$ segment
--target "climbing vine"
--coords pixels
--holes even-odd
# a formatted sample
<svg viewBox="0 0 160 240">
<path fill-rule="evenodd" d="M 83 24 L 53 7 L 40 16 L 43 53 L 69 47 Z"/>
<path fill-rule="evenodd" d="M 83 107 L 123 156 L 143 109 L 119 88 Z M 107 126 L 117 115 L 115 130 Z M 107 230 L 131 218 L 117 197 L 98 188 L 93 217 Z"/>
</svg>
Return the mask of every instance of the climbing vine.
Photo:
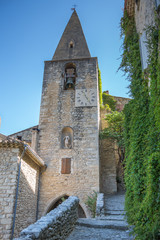
<svg viewBox="0 0 160 240">
<path fill-rule="evenodd" d="M 125 107 L 124 139 L 125 143 L 125 162 L 126 166 L 125 171 L 126 197 L 125 206 L 127 213 L 128 222 L 134 226 L 134 232 L 136 235 L 136 239 L 144 240 L 153 239 L 159 239 L 159 235 L 158 229 L 160 229 L 160 175 L 159 177 L 160 169 L 160 93 L 160 63 L 158 53 L 158 43 L 160 34 L 158 29 L 158 25 L 150 26 L 146 29 L 147 37 L 148 56 L 148 67 L 146 71 L 142 73 L 139 43 L 139 37 L 136 31 L 135 23 L 133 17 L 129 17 L 125 11 L 123 18 L 121 20 L 121 35 L 123 38 L 123 48 L 122 59 L 120 69 L 124 71 L 130 83 L 129 87 L 131 96 L 133 98 Z"/>
</svg>

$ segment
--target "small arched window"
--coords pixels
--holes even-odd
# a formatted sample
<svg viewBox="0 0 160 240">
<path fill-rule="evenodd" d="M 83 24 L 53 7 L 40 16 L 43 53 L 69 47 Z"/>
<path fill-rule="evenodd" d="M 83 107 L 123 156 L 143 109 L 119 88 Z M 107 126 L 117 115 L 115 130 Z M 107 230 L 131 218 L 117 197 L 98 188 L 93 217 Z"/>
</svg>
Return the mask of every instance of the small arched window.
<svg viewBox="0 0 160 240">
<path fill-rule="evenodd" d="M 75 89 L 76 77 L 76 68 L 75 64 L 71 63 L 69 63 L 65 66 L 65 70 L 64 83 L 64 90 L 70 90 Z"/>
<path fill-rule="evenodd" d="M 74 45 L 73 41 L 70 41 L 69 45 L 69 49 L 70 47 L 71 49 L 75 46 Z"/>
<path fill-rule="evenodd" d="M 69 149 L 73 148 L 73 129 L 69 127 L 64 127 L 62 131 L 61 138 L 61 147 L 64 149 Z"/>
</svg>

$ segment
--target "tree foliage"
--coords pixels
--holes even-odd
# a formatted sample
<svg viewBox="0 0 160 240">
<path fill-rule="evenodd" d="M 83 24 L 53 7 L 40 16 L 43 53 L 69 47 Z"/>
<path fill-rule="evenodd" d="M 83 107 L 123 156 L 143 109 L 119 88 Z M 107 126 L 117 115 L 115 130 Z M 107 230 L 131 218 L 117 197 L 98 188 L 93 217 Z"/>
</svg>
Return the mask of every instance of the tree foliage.
<svg viewBox="0 0 160 240">
<path fill-rule="evenodd" d="M 113 96 L 110 95 L 105 92 L 104 91 L 102 95 L 103 103 L 103 104 L 107 110 L 111 111 L 115 111 L 116 105 L 116 101 Z"/>
<path fill-rule="evenodd" d="M 118 146 L 118 150 L 119 158 L 120 162 L 123 162 L 124 158 L 125 151 L 124 146 L 123 126 L 124 122 L 124 116 L 123 112 L 114 111 L 111 113 L 106 115 L 105 121 L 106 120 L 108 124 L 108 127 L 101 131 L 100 136 L 101 139 L 107 138 L 111 138 L 111 139 L 115 140 Z"/>
</svg>

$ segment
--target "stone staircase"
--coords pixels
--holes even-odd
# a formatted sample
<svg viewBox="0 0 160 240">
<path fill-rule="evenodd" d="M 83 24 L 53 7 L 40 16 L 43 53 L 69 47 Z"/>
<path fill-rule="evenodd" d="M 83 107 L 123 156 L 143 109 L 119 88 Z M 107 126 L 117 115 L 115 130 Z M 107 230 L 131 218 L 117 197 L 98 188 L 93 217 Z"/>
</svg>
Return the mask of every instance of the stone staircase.
<svg viewBox="0 0 160 240">
<path fill-rule="evenodd" d="M 105 213 L 99 217 L 92 219 L 94 218 L 88 219 L 82 218 L 77 221 L 77 224 L 75 229 L 74 230 L 67 239 L 68 240 L 81 240 L 85 239 L 90 240 L 119 240 L 123 239 L 124 240 L 134 240 L 133 236 L 130 236 L 129 233 L 128 225 L 125 219 L 124 202 L 124 194 L 116 194 L 114 195 L 106 195 L 104 201 L 104 209 L 103 213 Z"/>
</svg>

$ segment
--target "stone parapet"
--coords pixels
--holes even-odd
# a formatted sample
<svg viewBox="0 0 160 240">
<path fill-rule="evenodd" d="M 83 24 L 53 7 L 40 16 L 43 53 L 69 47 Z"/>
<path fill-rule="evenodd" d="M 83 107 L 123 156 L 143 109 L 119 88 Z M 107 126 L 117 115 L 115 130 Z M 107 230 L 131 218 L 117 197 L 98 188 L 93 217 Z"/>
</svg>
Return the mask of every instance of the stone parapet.
<svg viewBox="0 0 160 240">
<path fill-rule="evenodd" d="M 61 240 L 66 239 L 67 236 L 71 233 L 78 218 L 78 212 L 79 200 L 76 196 L 71 196 L 65 201 L 55 209 L 50 212 L 45 216 L 41 217 L 37 222 L 31 225 L 22 231 L 19 238 L 13 239 L 16 240 L 20 240 L 24 239 L 26 240 L 30 240 L 34 239 L 43 240 L 47 239 L 48 240 L 53 239 L 51 240 L 57 239 Z"/>
<path fill-rule="evenodd" d="M 99 193 L 97 197 L 96 208 L 96 217 L 103 216 L 104 214 L 104 194 L 103 193 Z"/>
</svg>

